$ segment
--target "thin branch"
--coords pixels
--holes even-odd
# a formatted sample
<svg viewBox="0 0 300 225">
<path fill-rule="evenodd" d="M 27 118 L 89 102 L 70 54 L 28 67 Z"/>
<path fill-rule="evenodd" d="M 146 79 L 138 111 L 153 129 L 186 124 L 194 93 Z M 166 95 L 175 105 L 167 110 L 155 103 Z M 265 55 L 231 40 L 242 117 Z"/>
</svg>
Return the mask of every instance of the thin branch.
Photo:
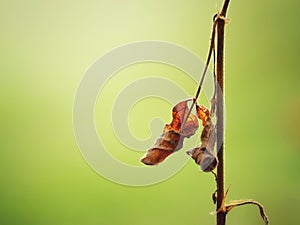
<svg viewBox="0 0 300 225">
<path fill-rule="evenodd" d="M 211 57 L 214 47 L 215 39 L 215 35 L 217 23 L 218 22 L 214 19 L 214 21 L 212 31 L 211 37 L 209 50 L 206 63 L 201 77 L 197 91 L 195 95 L 195 100 L 197 100 L 199 96 L 201 90 L 205 77 L 210 61 Z M 213 17 L 215 18 L 216 16 Z"/>
<path fill-rule="evenodd" d="M 265 223 L 265 225 L 267 225 L 269 224 L 269 220 L 267 216 L 264 208 L 263 205 L 256 201 L 252 200 L 248 199 L 250 200 L 242 200 L 234 201 L 226 205 L 226 213 L 230 212 L 232 208 L 237 207 L 235 206 L 240 206 L 244 205 L 251 204 L 258 206 L 260 213 L 261 216 Z"/>
<path fill-rule="evenodd" d="M 214 16 L 214 20 L 211 37 L 210 45 L 206 62 L 199 84 L 198 88 L 194 97 L 193 102 L 188 113 L 186 117 L 183 121 L 180 131 L 183 129 L 186 122 L 197 100 L 200 94 L 205 77 L 207 70 L 208 69 L 212 53 L 215 47 L 215 43 L 216 29 L 218 22 L 216 18 L 220 17 L 225 17 L 230 0 L 225 0 L 221 13 L 222 14 L 216 15 Z"/>
<path fill-rule="evenodd" d="M 213 70 L 214 86 L 214 92 L 212 97 L 210 101 L 211 103 L 210 113 L 210 117 L 213 118 L 215 116 L 216 104 L 216 92 L 217 88 L 216 73 L 216 52 L 214 47 L 213 50 Z"/>
<path fill-rule="evenodd" d="M 184 127 L 186 122 L 189 117 L 194 106 L 200 94 L 205 77 L 206 73 L 208 69 L 211 58 L 212 53 L 214 48 L 215 39 L 215 35 L 216 31 L 217 22 L 218 21 L 214 20 L 211 37 L 210 44 L 210 45 L 206 62 L 204 69 L 202 73 L 198 88 L 196 92 L 194 99 L 193 97 L 193 102 L 186 117 L 185 117 L 181 126 L 180 133 Z M 214 17 L 215 19 L 215 16 Z"/>
<path fill-rule="evenodd" d="M 231 0 L 225 0 L 223 5 L 222 10 L 220 15 L 224 17 L 226 17 L 227 11 L 230 1 Z"/>
</svg>

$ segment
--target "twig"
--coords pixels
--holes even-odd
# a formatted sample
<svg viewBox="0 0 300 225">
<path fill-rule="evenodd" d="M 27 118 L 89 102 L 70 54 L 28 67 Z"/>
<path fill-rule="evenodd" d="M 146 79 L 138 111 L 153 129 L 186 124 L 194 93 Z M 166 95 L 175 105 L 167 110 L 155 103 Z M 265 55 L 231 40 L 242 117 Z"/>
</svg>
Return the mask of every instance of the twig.
<svg viewBox="0 0 300 225">
<path fill-rule="evenodd" d="M 180 133 L 184 127 L 187 120 L 200 94 L 205 77 L 207 70 L 208 69 L 211 58 L 212 53 L 214 48 L 215 39 L 215 35 L 216 31 L 217 22 L 218 21 L 214 20 L 211 37 L 210 44 L 210 45 L 206 62 L 204 69 L 202 73 L 198 88 L 196 92 L 194 99 L 193 97 L 193 102 L 186 117 L 184 119 L 181 126 Z"/>
<path fill-rule="evenodd" d="M 213 118 L 215 116 L 216 104 L 216 92 L 217 88 L 216 73 L 216 67 L 215 69 L 216 63 L 216 57 L 215 48 L 213 48 L 213 70 L 214 86 L 214 92 L 212 97 L 210 101 L 211 103 L 210 113 L 210 117 Z"/>
<path fill-rule="evenodd" d="M 237 206 L 240 206 L 249 204 L 253 204 L 257 206 L 258 206 L 260 213 L 261 216 L 265 223 L 265 225 L 267 225 L 269 224 L 269 220 L 264 209 L 263 205 L 256 201 L 250 199 L 248 200 L 242 200 L 234 201 L 226 205 L 226 213 L 228 213 L 233 208 Z"/>
</svg>

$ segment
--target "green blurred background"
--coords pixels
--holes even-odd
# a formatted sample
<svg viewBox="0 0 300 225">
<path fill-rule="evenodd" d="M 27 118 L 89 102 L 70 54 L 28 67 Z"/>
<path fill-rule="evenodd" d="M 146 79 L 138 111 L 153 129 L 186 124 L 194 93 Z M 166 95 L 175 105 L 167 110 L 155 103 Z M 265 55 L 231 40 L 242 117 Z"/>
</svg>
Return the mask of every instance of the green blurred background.
<svg viewBox="0 0 300 225">
<path fill-rule="evenodd" d="M 1 110 L 0 205 L 0 224 L 44 225 L 119 224 L 143 225 L 158 224 L 187 225 L 214 224 L 215 218 L 208 213 L 214 210 L 211 200 L 211 193 L 215 189 L 212 175 L 201 173 L 191 160 L 179 173 L 162 183 L 146 187 L 129 187 L 113 183 L 96 174 L 85 162 L 76 146 L 72 125 L 72 106 L 77 86 L 88 67 L 98 58 L 115 47 L 135 41 L 150 40 L 160 40 L 178 44 L 194 52 L 201 58 L 206 58 L 211 27 L 212 16 L 221 5 L 221 1 L 204 0 L 190 1 L 125 0 L 97 1 L 4 1 L 0 3 Z M 252 198 L 264 203 L 272 225 L 300 224 L 298 213 L 300 201 L 300 182 L 298 172 L 300 168 L 299 118 L 300 110 L 299 74 L 298 69 L 300 28 L 297 22 L 300 4 L 297 0 L 279 1 L 236 1 L 232 0 L 228 13 L 231 22 L 226 28 L 226 101 L 227 115 L 226 138 L 226 186 L 232 185 L 228 199 Z M 228 224 L 263 224 L 255 206 L 246 206 L 232 211 L 228 217 Z M 147 137 L 149 130 L 145 129 L 132 118 L 140 116 L 138 104 L 130 119 L 133 132 L 137 131 L 141 138 Z M 140 154 L 124 150 L 121 157 L 133 164 L 132 157 L 139 159 Z M 161 102 L 162 116 L 168 122 L 170 118 L 169 107 Z M 146 68 L 141 67 L 135 70 L 136 75 Z M 189 94 L 193 95 L 195 85 L 191 85 Z M 172 76 L 171 70 L 166 70 L 165 76 Z M 153 106 L 150 101 L 149 110 L 158 111 Z M 153 70 L 159 72 L 159 68 L 154 65 Z M 151 64 L 146 67 L 151 71 Z"/>
</svg>

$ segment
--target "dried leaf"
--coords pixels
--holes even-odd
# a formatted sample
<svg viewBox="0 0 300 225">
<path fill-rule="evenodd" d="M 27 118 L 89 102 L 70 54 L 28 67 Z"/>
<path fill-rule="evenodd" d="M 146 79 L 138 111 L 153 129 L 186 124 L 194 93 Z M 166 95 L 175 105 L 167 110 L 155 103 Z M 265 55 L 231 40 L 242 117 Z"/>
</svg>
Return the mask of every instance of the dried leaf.
<svg viewBox="0 0 300 225">
<path fill-rule="evenodd" d="M 215 155 L 205 149 L 201 149 L 200 147 L 196 148 L 195 148 L 187 152 L 195 161 L 197 165 L 198 164 L 201 167 L 202 171 L 206 172 L 210 172 L 214 170 L 216 167 L 218 163 L 218 161 Z"/>
<path fill-rule="evenodd" d="M 163 161 L 167 157 L 171 154 L 178 150 L 182 148 L 184 138 L 188 138 L 193 135 L 199 126 L 197 118 L 192 112 L 187 119 L 190 110 L 187 104 L 188 100 L 185 101 L 182 101 L 173 107 L 172 114 L 173 118 L 171 123 L 165 125 L 163 133 L 156 141 L 154 145 L 148 150 L 146 154 L 141 160 L 144 164 L 149 165 L 155 165 Z"/>
<path fill-rule="evenodd" d="M 218 163 L 217 157 L 216 156 L 213 150 L 214 148 L 216 137 L 215 128 L 210 117 L 208 117 L 205 122 L 206 124 L 202 132 L 201 137 L 201 143 L 200 147 L 195 148 L 186 152 L 189 154 L 201 168 L 204 172 L 210 172 L 215 169 Z"/>
<path fill-rule="evenodd" d="M 178 133 L 180 132 L 181 135 L 185 137 L 189 137 L 193 135 L 198 128 L 199 126 L 197 118 L 194 114 L 191 113 L 187 119 L 187 117 L 190 109 L 189 108 L 187 104 L 187 101 L 181 101 L 183 102 L 179 102 L 175 107 L 174 105 L 172 113 L 173 118 L 172 122 L 170 124 L 171 129 Z M 184 127 L 181 127 L 183 122 L 185 122 Z"/>
<path fill-rule="evenodd" d="M 205 126 L 206 124 L 206 122 L 209 117 L 209 111 L 205 106 L 201 105 L 198 105 L 197 103 L 196 108 L 198 118 L 202 120 L 202 125 Z"/>
<path fill-rule="evenodd" d="M 174 152 L 182 148 L 183 142 L 183 137 L 174 131 L 173 130 L 169 130 L 161 135 L 156 141 L 153 147 L 149 149 L 145 156 L 140 161 L 147 165 L 155 165 L 161 162 L 168 156 Z"/>
</svg>

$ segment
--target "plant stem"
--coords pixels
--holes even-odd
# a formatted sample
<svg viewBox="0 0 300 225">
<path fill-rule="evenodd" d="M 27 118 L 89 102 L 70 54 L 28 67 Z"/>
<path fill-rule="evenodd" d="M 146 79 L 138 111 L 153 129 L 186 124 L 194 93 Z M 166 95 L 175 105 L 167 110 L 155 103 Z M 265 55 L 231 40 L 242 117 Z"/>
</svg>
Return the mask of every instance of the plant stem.
<svg viewBox="0 0 300 225">
<path fill-rule="evenodd" d="M 225 0 L 223 6 L 222 10 L 219 17 L 217 19 L 217 57 L 216 74 L 218 86 L 217 91 L 217 108 L 216 112 L 217 122 L 216 126 L 217 128 L 217 143 L 218 157 L 219 163 L 217 169 L 217 212 L 218 210 L 217 217 L 217 225 L 226 225 L 226 212 L 218 211 L 222 206 L 224 195 L 224 30 L 225 22 L 224 18 L 226 15 L 227 10 L 230 0 Z"/>
<path fill-rule="evenodd" d="M 216 109 L 217 123 L 216 125 L 217 129 L 217 143 L 218 157 L 219 163 L 217 169 L 217 210 L 221 208 L 224 196 L 224 120 L 223 116 L 224 112 L 224 87 L 223 89 L 224 83 L 224 73 L 223 71 L 224 67 L 223 63 L 224 63 L 223 59 L 224 37 L 224 21 L 218 21 L 217 34 L 218 35 L 217 40 L 217 72 L 216 70 L 217 82 L 219 87 L 217 90 L 217 111 Z M 226 221 L 226 216 L 225 212 L 220 211 L 217 215 L 217 225 L 225 225 Z"/>
<path fill-rule="evenodd" d="M 202 73 L 202 75 L 194 98 L 191 106 L 186 116 L 183 120 L 179 134 L 181 132 L 184 127 L 187 120 L 188 119 L 191 112 L 195 105 L 200 94 L 201 90 L 205 77 L 211 58 L 212 53 L 214 49 L 215 37 L 216 25 L 217 27 L 217 21 L 214 21 L 213 26 L 211 37 L 210 45 L 206 62 L 204 69 Z"/>
</svg>

